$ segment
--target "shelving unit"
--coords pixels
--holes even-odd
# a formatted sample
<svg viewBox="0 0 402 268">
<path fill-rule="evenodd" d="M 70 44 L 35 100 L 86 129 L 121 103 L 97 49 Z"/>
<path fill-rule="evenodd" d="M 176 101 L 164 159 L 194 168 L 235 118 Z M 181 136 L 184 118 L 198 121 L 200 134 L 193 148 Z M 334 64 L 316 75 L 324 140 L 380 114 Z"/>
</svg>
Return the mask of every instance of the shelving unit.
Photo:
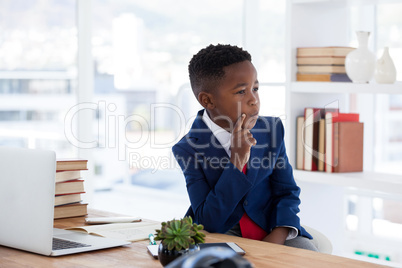
<svg viewBox="0 0 402 268">
<path fill-rule="evenodd" d="M 290 82 L 290 93 L 316 93 L 321 94 L 330 93 L 353 94 L 402 94 L 402 82 L 399 81 L 394 84 L 375 84 L 377 83 L 364 84 L 342 83 L 338 82 L 334 83 L 324 82 Z"/>
<path fill-rule="evenodd" d="M 294 176 L 300 181 L 318 184 L 322 184 L 334 186 L 338 186 L 351 188 L 355 188 L 361 190 L 367 190 L 375 192 L 383 193 L 396 194 L 400 195 L 402 192 L 402 183 L 401 176 L 392 174 L 382 173 L 375 172 L 369 171 L 350 173 L 332 173 L 314 172 L 299 170 L 294 170 Z"/>
<path fill-rule="evenodd" d="M 351 31 L 348 20 L 350 13 L 350 8 L 360 4 L 365 6 L 387 1 L 367 1 L 361 2 L 350 0 L 288 0 L 287 27 L 287 56 L 286 122 L 287 132 L 286 141 L 289 148 L 295 148 L 296 140 L 295 124 L 297 116 L 303 115 L 305 107 L 338 107 L 341 112 L 356 112 L 360 114 L 361 121 L 365 123 L 365 146 L 364 151 L 365 171 L 372 171 L 372 155 L 373 137 L 375 128 L 372 103 L 366 102 L 374 99 L 377 94 L 402 94 L 402 82 L 398 81 L 394 84 L 377 84 L 372 81 L 368 84 L 341 83 L 337 82 L 296 82 L 296 48 L 306 46 L 349 46 L 352 41 L 349 36 Z M 294 167 L 295 161 L 295 149 L 288 153 L 290 160 Z M 367 18 L 361 25 L 374 25 L 368 21 L 374 18 Z M 351 111 L 351 98 L 353 98 L 355 110 Z M 331 174 L 331 178 L 335 179 L 336 175 Z M 379 177 L 384 177 L 384 174 L 378 174 Z M 321 177 L 329 174 L 321 173 Z M 307 177 L 303 175 L 300 179 Z"/>
<path fill-rule="evenodd" d="M 348 242 L 345 233 L 345 219 L 347 211 L 346 195 L 350 189 L 354 189 L 371 192 L 372 196 L 395 195 L 402 197 L 402 175 L 380 173 L 373 171 L 374 157 L 374 138 L 376 127 L 375 123 L 374 102 L 376 97 L 380 94 L 402 94 L 402 81 L 394 84 L 377 84 L 372 81 L 367 84 L 361 84 L 332 82 L 296 82 L 296 48 L 314 46 L 350 46 L 353 37 L 352 33 L 356 30 L 366 30 L 375 33 L 375 18 L 374 5 L 384 1 L 322 0 L 287 0 L 287 48 L 286 115 L 286 143 L 291 164 L 295 167 L 296 129 L 296 118 L 304 114 L 304 107 L 337 107 L 342 112 L 356 112 L 360 114 L 360 121 L 364 123 L 364 172 L 352 173 L 331 173 L 294 170 L 294 176 L 301 189 L 301 221 L 323 232 L 333 241 L 335 254 L 351 254 L 351 252 L 342 252 L 344 245 Z M 357 10 L 365 13 L 360 15 L 359 29 L 351 29 L 350 17 L 351 9 L 357 6 Z M 359 228 L 367 230 L 372 228 L 360 220 Z M 366 201 L 366 205 L 371 207 L 371 200 Z"/>
</svg>

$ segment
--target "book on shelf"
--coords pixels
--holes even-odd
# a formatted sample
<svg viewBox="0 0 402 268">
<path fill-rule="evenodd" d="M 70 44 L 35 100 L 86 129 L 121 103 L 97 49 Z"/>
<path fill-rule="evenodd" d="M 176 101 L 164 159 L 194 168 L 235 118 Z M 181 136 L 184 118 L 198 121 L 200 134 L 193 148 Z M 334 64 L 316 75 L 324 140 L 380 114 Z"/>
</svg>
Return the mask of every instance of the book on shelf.
<svg viewBox="0 0 402 268">
<path fill-rule="evenodd" d="M 335 166 L 338 165 L 339 155 L 339 141 L 343 144 L 349 139 L 346 134 L 346 137 L 339 135 L 339 124 L 335 125 L 336 123 L 341 122 L 352 122 L 359 123 L 359 114 L 355 113 L 348 113 L 330 112 L 325 113 L 325 161 L 326 165 L 325 170 L 327 172 L 335 172 Z M 361 143 L 363 140 L 363 133 L 361 133 Z M 343 171 L 339 171 L 339 167 L 336 172 L 345 172 Z M 356 143 L 360 144 L 360 140 Z M 361 155 L 363 152 L 361 149 Z M 348 135 L 351 137 L 353 135 Z M 342 152 L 345 150 L 341 150 Z M 341 166 L 341 170 L 343 169 Z"/>
<path fill-rule="evenodd" d="M 324 171 L 325 165 L 324 166 L 325 162 L 325 119 L 324 117 L 320 119 L 319 124 L 319 128 L 318 133 L 319 131 L 318 138 L 318 165 L 317 170 L 320 171 Z"/>
<path fill-rule="evenodd" d="M 296 120 L 296 169 L 303 170 L 304 168 L 304 146 L 303 142 L 304 138 L 304 116 L 298 116 Z"/>
<path fill-rule="evenodd" d="M 56 164 L 56 171 L 60 171 L 77 170 L 87 170 L 87 164 L 88 160 L 80 159 L 57 159 Z"/>
<path fill-rule="evenodd" d="M 334 167 L 333 172 L 358 172 L 363 171 L 363 138 L 364 126 L 362 122 L 335 122 L 334 125 Z"/>
<path fill-rule="evenodd" d="M 72 170 L 70 171 L 60 171 L 56 172 L 55 181 L 56 183 L 66 181 L 78 179 L 81 179 L 81 170 Z"/>
<path fill-rule="evenodd" d="M 130 241 L 135 241 L 144 240 L 148 239 L 150 233 L 156 234 L 155 230 L 161 228 L 161 224 L 156 222 L 152 222 L 140 221 L 142 222 L 124 223 L 120 223 L 106 224 L 87 226 L 68 228 L 70 230 L 85 232 L 89 234 L 92 234 L 109 238 Z"/>
<path fill-rule="evenodd" d="M 346 57 L 347 54 L 355 49 L 355 48 L 351 47 L 333 46 L 328 46 L 326 47 L 298 47 L 297 50 L 297 57 L 310 57 L 314 56 L 327 57 L 335 56 L 342 57 Z"/>
<path fill-rule="evenodd" d="M 338 57 L 332 56 L 324 57 L 315 56 L 311 57 L 297 57 L 296 60 L 297 65 L 343 65 L 344 67 L 345 63 L 345 58 L 347 57 Z"/>
<path fill-rule="evenodd" d="M 304 113 L 304 166 L 304 170 L 313 171 L 318 170 L 318 163 L 320 154 L 319 151 L 319 128 L 320 120 L 325 117 L 326 112 L 339 112 L 339 109 L 335 108 L 316 108 L 306 107 Z"/>
<path fill-rule="evenodd" d="M 84 193 L 84 180 L 69 180 L 71 181 L 67 181 L 56 183 L 55 186 L 55 195 L 60 195 L 78 193 Z"/>
<path fill-rule="evenodd" d="M 346 73 L 346 71 L 345 66 L 339 65 L 300 65 L 302 66 L 298 66 L 298 72 L 301 73 L 317 74 L 324 73 L 322 74 L 333 73 Z"/>
<path fill-rule="evenodd" d="M 73 204 L 59 206 L 55 206 L 54 209 L 54 219 L 58 219 L 65 218 L 83 216 L 87 215 L 87 204 L 85 203 L 77 203 Z"/>
<path fill-rule="evenodd" d="M 296 80 L 298 81 L 302 81 L 323 82 L 352 82 L 351 80 L 346 73 L 324 73 L 320 74 L 314 73 L 315 74 L 303 73 L 297 73 L 296 76 Z"/>
<path fill-rule="evenodd" d="M 81 193 L 74 193 L 76 194 L 71 194 L 59 195 L 55 196 L 55 206 L 65 205 L 69 204 L 78 203 L 82 201 Z"/>
<path fill-rule="evenodd" d="M 304 158 L 303 169 L 306 170 L 314 170 L 313 161 L 313 138 L 314 128 L 313 130 L 314 124 L 314 109 L 312 108 L 305 108 L 304 117 L 304 138 L 303 142 L 304 152 Z"/>
</svg>

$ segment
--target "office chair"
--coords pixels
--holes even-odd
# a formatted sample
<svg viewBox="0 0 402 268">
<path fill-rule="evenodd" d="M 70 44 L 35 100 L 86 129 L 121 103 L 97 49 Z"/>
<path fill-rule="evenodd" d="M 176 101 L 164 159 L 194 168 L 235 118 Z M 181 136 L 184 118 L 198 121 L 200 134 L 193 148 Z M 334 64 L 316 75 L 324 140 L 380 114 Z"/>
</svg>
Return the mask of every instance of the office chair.
<svg viewBox="0 0 402 268">
<path fill-rule="evenodd" d="M 314 238 L 312 242 L 316 247 L 320 253 L 322 253 L 331 254 L 333 249 L 331 241 L 323 234 L 315 229 L 312 228 L 304 225 L 303 226 L 307 232 L 311 234 L 313 237 Z"/>
</svg>

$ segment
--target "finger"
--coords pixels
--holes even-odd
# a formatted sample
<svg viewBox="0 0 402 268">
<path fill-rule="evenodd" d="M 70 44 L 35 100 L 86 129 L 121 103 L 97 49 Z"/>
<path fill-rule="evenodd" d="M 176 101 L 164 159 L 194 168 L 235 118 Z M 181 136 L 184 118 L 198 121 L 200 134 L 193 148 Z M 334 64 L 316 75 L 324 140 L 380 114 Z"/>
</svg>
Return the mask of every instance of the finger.
<svg viewBox="0 0 402 268">
<path fill-rule="evenodd" d="M 252 137 L 253 137 L 253 135 L 250 131 L 249 129 L 243 129 L 245 137 L 249 138 Z"/>
<path fill-rule="evenodd" d="M 246 133 L 246 137 L 249 145 L 253 146 L 257 144 L 257 141 L 256 140 L 250 132 L 249 131 Z"/>
<path fill-rule="evenodd" d="M 257 143 L 256 139 L 254 138 L 251 139 L 252 146 L 255 146 Z"/>
<path fill-rule="evenodd" d="M 243 123 L 245 119 L 246 115 L 244 114 L 242 114 L 237 120 L 235 124 L 234 129 L 235 132 L 240 131 L 243 127 Z"/>
<path fill-rule="evenodd" d="M 248 140 L 247 138 L 246 144 L 250 147 L 254 146 L 258 143 L 257 142 L 255 138 L 249 138 Z"/>
</svg>

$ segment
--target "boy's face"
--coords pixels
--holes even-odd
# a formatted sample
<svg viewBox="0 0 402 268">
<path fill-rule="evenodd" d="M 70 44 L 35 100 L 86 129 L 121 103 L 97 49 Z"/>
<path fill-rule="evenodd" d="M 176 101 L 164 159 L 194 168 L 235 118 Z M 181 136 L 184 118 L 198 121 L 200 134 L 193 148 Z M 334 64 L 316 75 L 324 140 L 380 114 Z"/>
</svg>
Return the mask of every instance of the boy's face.
<svg viewBox="0 0 402 268">
<path fill-rule="evenodd" d="M 231 132 L 239 117 L 244 113 L 246 116 L 242 128 L 252 129 L 257 121 L 260 105 L 258 92 L 259 84 L 257 78 L 257 72 L 253 65 L 250 61 L 244 61 L 239 63 L 233 64 L 224 68 L 225 76 L 211 95 L 211 99 L 212 103 L 211 108 L 207 107 L 212 120 L 217 124 L 223 128 Z"/>
</svg>

